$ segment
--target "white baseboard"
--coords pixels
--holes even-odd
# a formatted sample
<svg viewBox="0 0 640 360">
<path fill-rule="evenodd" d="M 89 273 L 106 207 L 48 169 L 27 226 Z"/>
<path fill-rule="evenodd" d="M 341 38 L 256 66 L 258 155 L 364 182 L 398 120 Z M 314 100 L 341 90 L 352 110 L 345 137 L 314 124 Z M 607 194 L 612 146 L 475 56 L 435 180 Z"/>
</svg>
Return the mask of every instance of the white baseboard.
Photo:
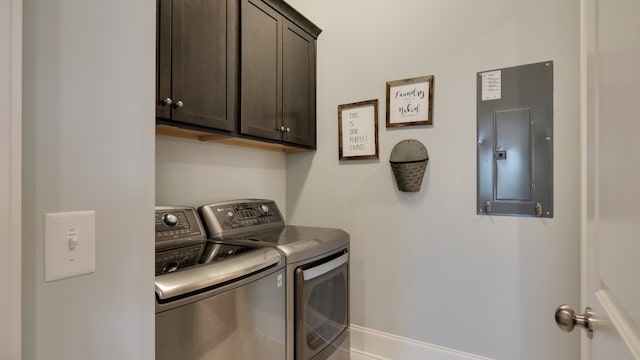
<svg viewBox="0 0 640 360">
<path fill-rule="evenodd" d="M 391 360 L 386 358 L 385 358 L 375 355 L 368 353 L 363 352 L 353 348 L 351 348 L 350 351 L 350 360 Z"/>
<path fill-rule="evenodd" d="M 372 359 L 389 360 L 493 360 L 489 358 L 439 346 L 410 339 L 358 326 L 352 324 L 350 330 L 350 340 L 352 352 Z"/>
</svg>

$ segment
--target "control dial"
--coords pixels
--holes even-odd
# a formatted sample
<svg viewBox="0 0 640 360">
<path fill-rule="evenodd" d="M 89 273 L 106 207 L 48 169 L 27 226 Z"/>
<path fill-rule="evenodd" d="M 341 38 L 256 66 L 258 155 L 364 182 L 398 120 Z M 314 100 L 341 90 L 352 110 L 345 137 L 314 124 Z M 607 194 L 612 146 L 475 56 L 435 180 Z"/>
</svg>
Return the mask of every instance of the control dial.
<svg viewBox="0 0 640 360">
<path fill-rule="evenodd" d="M 165 224 L 169 226 L 176 226 L 178 222 L 178 218 L 174 214 L 166 213 L 167 214 L 163 214 L 162 219 Z"/>
</svg>

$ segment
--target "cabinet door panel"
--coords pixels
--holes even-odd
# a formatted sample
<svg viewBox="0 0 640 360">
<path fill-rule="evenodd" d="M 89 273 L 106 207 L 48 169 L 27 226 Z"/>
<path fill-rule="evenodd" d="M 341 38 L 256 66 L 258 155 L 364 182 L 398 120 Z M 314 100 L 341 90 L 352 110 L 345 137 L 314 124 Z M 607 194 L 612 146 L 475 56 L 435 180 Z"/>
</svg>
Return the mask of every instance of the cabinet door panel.
<svg viewBox="0 0 640 360">
<path fill-rule="evenodd" d="M 235 75 L 233 68 L 233 49 L 227 49 L 228 40 L 234 36 L 229 31 L 232 12 L 231 0 L 174 0 L 172 30 L 172 98 L 174 102 L 182 101 L 184 105 L 180 108 L 173 108 L 172 120 L 203 126 L 232 131 L 235 111 L 228 100 L 234 96 L 235 86 L 228 76 L 229 72 Z"/>
<path fill-rule="evenodd" d="M 278 129 L 281 125 L 282 103 L 281 89 L 282 85 L 281 33 L 282 20 L 281 15 L 267 5 L 259 1 L 243 0 L 241 7 L 241 52 L 242 56 L 241 75 L 241 133 L 274 140 L 281 140 L 281 133 Z"/>
<path fill-rule="evenodd" d="M 285 21 L 283 36 L 283 54 L 284 94 L 283 102 L 284 114 L 283 122 L 285 127 L 289 129 L 285 134 L 283 140 L 289 142 L 314 147 L 316 143 L 315 98 L 315 43 L 313 37 L 289 21 Z"/>
<path fill-rule="evenodd" d="M 157 6 L 158 16 L 157 20 L 156 57 L 156 116 L 165 119 L 170 119 L 171 113 L 171 107 L 163 104 L 163 100 L 171 97 L 171 5 L 171 0 L 157 0 Z"/>
</svg>

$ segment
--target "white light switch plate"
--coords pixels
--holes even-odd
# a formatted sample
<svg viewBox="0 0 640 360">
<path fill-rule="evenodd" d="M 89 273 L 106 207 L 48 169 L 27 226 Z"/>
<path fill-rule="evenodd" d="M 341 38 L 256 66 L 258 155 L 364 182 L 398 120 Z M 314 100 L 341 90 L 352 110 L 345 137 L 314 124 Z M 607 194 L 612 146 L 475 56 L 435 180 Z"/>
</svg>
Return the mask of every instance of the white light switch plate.
<svg viewBox="0 0 640 360">
<path fill-rule="evenodd" d="M 89 273 L 95 272 L 95 211 L 80 211 L 76 212 L 52 213 L 45 214 L 45 281 L 51 281 Z"/>
</svg>

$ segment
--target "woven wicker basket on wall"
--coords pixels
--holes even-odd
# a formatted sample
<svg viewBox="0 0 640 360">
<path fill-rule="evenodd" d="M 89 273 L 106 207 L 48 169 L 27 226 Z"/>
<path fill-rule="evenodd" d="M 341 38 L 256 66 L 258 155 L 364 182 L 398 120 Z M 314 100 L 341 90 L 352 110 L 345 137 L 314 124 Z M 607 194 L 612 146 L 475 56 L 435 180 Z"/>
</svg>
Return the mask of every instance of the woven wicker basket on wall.
<svg viewBox="0 0 640 360">
<path fill-rule="evenodd" d="M 408 139 L 402 141 L 395 145 L 391 153 L 390 164 L 399 190 L 405 192 L 416 192 L 420 191 L 427 164 L 429 159 L 427 150 L 421 142 L 413 139 Z"/>
</svg>

